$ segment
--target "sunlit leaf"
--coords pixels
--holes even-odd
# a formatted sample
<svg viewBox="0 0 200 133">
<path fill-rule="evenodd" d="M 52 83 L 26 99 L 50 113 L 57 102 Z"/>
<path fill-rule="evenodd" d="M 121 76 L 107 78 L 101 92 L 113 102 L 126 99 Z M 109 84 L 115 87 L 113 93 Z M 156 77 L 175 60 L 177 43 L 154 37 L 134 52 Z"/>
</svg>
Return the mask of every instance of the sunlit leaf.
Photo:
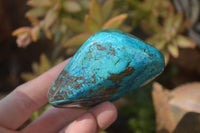
<svg viewBox="0 0 200 133">
<path fill-rule="evenodd" d="M 146 42 L 152 45 L 158 49 L 160 50 L 164 48 L 164 47 L 167 42 L 164 38 L 163 40 L 162 34 L 154 34 L 156 35 L 151 36 L 153 37 L 147 38 Z"/>
<path fill-rule="evenodd" d="M 28 33 L 30 32 L 31 28 L 29 27 L 22 27 L 20 28 L 19 28 L 14 31 L 13 30 L 12 36 L 17 36 L 21 34 Z"/>
<path fill-rule="evenodd" d="M 100 26 L 103 22 L 103 19 L 102 8 L 99 2 L 97 1 L 99 0 L 92 0 L 90 8 L 90 15 Z"/>
<path fill-rule="evenodd" d="M 30 0 L 26 3 L 30 6 L 35 7 L 49 7 L 53 5 L 54 4 L 50 1 L 52 0 Z"/>
<path fill-rule="evenodd" d="M 147 42 L 151 44 L 153 44 L 153 46 L 160 50 L 166 49 L 165 48 L 165 47 L 168 43 L 168 42 L 162 34 L 155 34 L 155 35 L 147 39 Z"/>
<path fill-rule="evenodd" d="M 77 35 L 73 37 L 69 40 L 65 43 L 67 44 L 64 44 L 65 47 L 70 48 L 78 48 L 92 35 L 89 33 L 84 33 Z"/>
<path fill-rule="evenodd" d="M 167 30 L 168 35 L 171 31 L 172 29 L 173 31 L 172 27 L 173 26 L 174 14 L 172 12 L 169 12 L 168 16 L 166 17 L 164 21 L 164 26 L 166 32 Z"/>
<path fill-rule="evenodd" d="M 65 0 L 63 3 L 63 8 L 66 12 L 73 13 L 81 11 L 81 7 L 78 2 L 71 0 Z"/>
<path fill-rule="evenodd" d="M 40 35 L 40 29 L 37 25 L 36 27 L 32 28 L 30 34 L 33 42 L 34 41 L 35 42 L 39 39 Z"/>
<path fill-rule="evenodd" d="M 114 1 L 112 0 L 107 0 L 104 4 L 102 8 L 103 13 L 103 17 L 104 21 L 106 21 L 111 13 L 112 9 L 113 9 Z"/>
<path fill-rule="evenodd" d="M 189 38 L 185 36 L 181 35 L 178 35 L 175 39 L 175 43 L 181 48 L 195 48 L 196 46 L 195 42 Z"/>
<path fill-rule="evenodd" d="M 53 9 L 50 9 L 47 13 L 44 19 L 44 25 L 45 29 L 47 29 L 55 22 L 58 17 L 58 12 Z"/>
<path fill-rule="evenodd" d="M 164 48 L 166 44 L 166 40 L 161 40 L 154 45 L 154 46 L 158 49 L 160 50 Z"/>
<path fill-rule="evenodd" d="M 103 25 L 103 29 L 116 29 L 120 27 L 123 22 L 124 22 L 127 17 L 127 14 L 122 14 L 120 15 L 119 15 L 109 20 Z"/>
<path fill-rule="evenodd" d="M 173 27 L 174 29 L 175 27 L 176 31 L 178 31 L 180 26 L 183 25 L 183 14 L 181 13 L 179 13 L 174 16 Z"/>
<path fill-rule="evenodd" d="M 92 33 L 94 33 L 101 29 L 100 25 L 90 16 L 86 15 L 85 18 L 85 26 L 88 31 Z"/>
<path fill-rule="evenodd" d="M 40 24 L 39 20 L 33 15 L 31 14 L 27 15 L 26 16 L 29 20 L 33 26 L 36 26 Z"/>
<path fill-rule="evenodd" d="M 78 1 L 81 6 L 84 10 L 89 10 L 91 3 L 91 1 L 89 0 L 80 0 Z"/>
<path fill-rule="evenodd" d="M 170 57 L 169 53 L 165 53 L 167 54 L 164 54 L 165 64 L 166 66 L 168 64 Z"/>
<path fill-rule="evenodd" d="M 168 43 L 168 50 L 173 57 L 176 58 L 180 55 L 179 54 L 178 46 L 170 43 L 169 45 Z"/>
<path fill-rule="evenodd" d="M 33 8 L 29 10 L 26 14 L 26 16 L 32 15 L 32 16 L 36 17 L 40 17 L 45 15 L 47 11 L 47 9 L 45 8 Z"/>
<path fill-rule="evenodd" d="M 74 32 L 76 33 L 80 33 L 85 32 L 85 30 L 84 23 L 81 22 L 75 19 L 69 18 L 67 18 L 66 20 L 65 18 L 65 22 L 68 28 Z"/>
</svg>

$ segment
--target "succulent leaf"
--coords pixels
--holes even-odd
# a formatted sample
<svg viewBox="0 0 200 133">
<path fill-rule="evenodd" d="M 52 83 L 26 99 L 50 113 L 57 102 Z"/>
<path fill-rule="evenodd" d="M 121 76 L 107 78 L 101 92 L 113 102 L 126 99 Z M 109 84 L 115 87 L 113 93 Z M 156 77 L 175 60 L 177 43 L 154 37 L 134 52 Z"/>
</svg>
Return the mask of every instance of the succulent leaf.
<svg viewBox="0 0 200 133">
<path fill-rule="evenodd" d="M 19 28 L 14 31 L 13 30 L 12 36 L 17 36 L 25 33 L 29 33 L 31 29 L 30 27 L 23 27 Z"/>
<path fill-rule="evenodd" d="M 92 0 L 90 9 L 90 13 L 89 13 L 91 17 L 92 15 L 92 19 L 93 17 L 95 21 L 101 25 L 103 22 L 103 17 L 102 8 L 100 4 L 97 0 Z"/>
<path fill-rule="evenodd" d="M 181 35 L 180 35 L 176 37 L 175 42 L 180 48 L 195 48 L 196 46 L 195 42 L 189 38 L 185 36 Z"/>
<path fill-rule="evenodd" d="M 51 26 L 52 26 L 52 25 L 56 20 L 58 17 L 58 12 L 53 9 L 50 9 L 47 13 L 44 19 L 44 28 L 47 29 Z"/>
<path fill-rule="evenodd" d="M 109 20 L 104 24 L 102 29 L 116 29 L 120 27 L 127 17 L 127 14 L 122 14 L 120 15 L 119 15 Z"/>
<path fill-rule="evenodd" d="M 114 5 L 114 1 L 112 0 L 107 0 L 103 6 L 102 8 L 103 14 L 103 20 L 106 21 L 111 13 L 112 10 Z"/>
<path fill-rule="evenodd" d="M 80 33 L 85 32 L 85 29 L 84 24 L 77 20 L 72 18 L 66 18 L 65 21 L 64 21 L 69 29 L 76 33 Z"/>
<path fill-rule="evenodd" d="M 49 7 L 53 5 L 52 1 L 50 0 L 29 0 L 27 3 L 27 5 L 34 7 Z"/>
<path fill-rule="evenodd" d="M 71 0 L 65 0 L 63 3 L 63 8 L 66 12 L 73 13 L 81 11 L 81 7 L 78 2 Z"/>
<path fill-rule="evenodd" d="M 171 43 L 169 43 L 168 46 L 168 50 L 173 57 L 177 58 L 179 55 L 179 53 L 178 46 Z"/>
<path fill-rule="evenodd" d="M 98 22 L 97 23 L 95 19 L 88 15 L 86 15 L 85 18 L 85 26 L 88 31 L 92 33 L 94 33 L 101 29 L 101 28 Z"/>
<path fill-rule="evenodd" d="M 37 26 L 32 28 L 30 33 L 32 41 L 36 42 L 39 38 L 40 36 L 40 28 Z"/>
<path fill-rule="evenodd" d="M 65 47 L 70 48 L 78 48 L 92 35 L 89 33 L 83 33 L 78 35 L 77 35 L 73 37 L 64 44 Z"/>
<path fill-rule="evenodd" d="M 25 16 L 29 19 L 29 20 L 33 26 L 36 26 L 40 24 L 39 19 L 38 21 L 37 17 L 33 16 L 35 15 L 29 14 Z"/>
<path fill-rule="evenodd" d="M 35 17 L 41 17 L 45 15 L 47 11 L 47 8 L 37 7 L 36 8 L 30 9 L 26 14 L 27 18 L 30 14 L 31 15 Z"/>
</svg>

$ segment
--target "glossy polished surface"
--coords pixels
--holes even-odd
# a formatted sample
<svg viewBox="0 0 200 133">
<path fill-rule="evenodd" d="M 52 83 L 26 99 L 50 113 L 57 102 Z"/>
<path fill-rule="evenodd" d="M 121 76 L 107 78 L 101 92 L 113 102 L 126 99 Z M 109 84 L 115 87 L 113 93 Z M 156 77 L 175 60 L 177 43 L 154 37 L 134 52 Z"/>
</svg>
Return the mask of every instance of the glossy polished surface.
<svg viewBox="0 0 200 133">
<path fill-rule="evenodd" d="M 118 30 L 108 29 L 110 30 L 103 30 L 96 33 L 87 40 L 81 47 L 65 67 L 51 87 L 48 92 L 49 103 L 57 107 L 89 107 L 95 105 L 99 103 L 107 100 L 112 101 L 117 99 L 127 94 L 128 94 L 144 85 L 147 82 L 153 79 L 161 73 L 164 69 L 164 59 L 162 54 L 158 50 L 151 46 L 143 42 L 135 37 L 131 35 Z"/>
</svg>

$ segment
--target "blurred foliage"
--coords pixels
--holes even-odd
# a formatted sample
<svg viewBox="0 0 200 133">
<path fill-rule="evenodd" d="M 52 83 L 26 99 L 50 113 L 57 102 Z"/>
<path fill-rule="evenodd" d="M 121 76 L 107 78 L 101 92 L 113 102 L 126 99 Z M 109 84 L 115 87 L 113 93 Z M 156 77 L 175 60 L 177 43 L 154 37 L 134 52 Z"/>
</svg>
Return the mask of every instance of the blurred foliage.
<svg viewBox="0 0 200 133">
<path fill-rule="evenodd" d="M 40 63 L 35 63 L 37 62 L 32 63 L 32 71 L 34 72 L 23 72 L 21 75 L 21 76 L 24 81 L 28 81 L 33 79 L 37 77 L 51 68 L 55 65 L 59 64 L 60 63 L 64 60 L 62 57 L 59 58 L 53 63 L 52 64 L 45 54 L 41 54 L 40 59 Z M 47 109 L 52 105 L 49 104 L 44 105 L 42 108 L 41 108 L 34 112 L 30 118 L 31 121 L 35 120 L 38 117 Z"/>
<path fill-rule="evenodd" d="M 183 48 L 194 48 L 196 45 L 192 40 L 185 36 L 181 34 L 183 31 L 185 27 L 184 26 L 183 15 L 180 13 L 175 15 L 173 12 L 169 12 L 168 16 L 166 17 L 164 21 L 163 26 L 159 25 L 155 25 L 156 31 L 154 31 L 154 35 L 147 39 L 147 43 L 148 42 L 157 48 L 162 51 L 163 55 L 164 55 L 166 64 L 168 63 L 170 54 L 175 58 L 177 58 L 179 56 L 179 52 L 178 47 Z"/>
<path fill-rule="evenodd" d="M 89 5 L 89 1 L 83 0 L 82 3 L 80 1 L 64 0 L 43 0 L 40 4 L 40 0 L 29 0 L 28 5 L 34 7 L 26 13 L 26 17 L 31 21 L 32 27 L 22 27 L 14 31 L 13 34 L 14 36 L 18 36 L 17 42 L 19 47 L 25 47 L 30 44 L 31 41 L 37 41 L 41 35 L 41 31 L 45 32 L 46 37 L 50 39 L 54 38 L 54 41 L 59 44 L 63 44 L 67 49 L 67 54 L 71 55 L 94 33 L 102 29 L 114 28 L 115 29 L 120 28 L 128 33 L 136 27 L 140 26 L 142 30 L 145 34 L 150 35 L 146 40 L 155 47 L 159 49 L 164 54 L 166 65 L 168 62 L 171 54 L 176 59 L 179 55 L 179 48 L 194 48 L 196 45 L 192 40 L 182 34 L 186 29 L 189 25 L 186 20 L 183 19 L 183 14 L 181 13 L 176 14 L 170 1 L 171 0 L 146 0 L 142 1 L 138 0 L 133 1 L 131 0 L 124 1 L 114 0 L 106 0 L 102 6 L 97 0 L 92 0 L 89 10 L 89 14 L 81 14 L 82 10 L 88 10 L 85 5 Z M 126 19 L 129 15 L 128 23 L 129 20 L 130 25 L 123 23 Z M 123 14 L 118 14 L 123 11 L 127 13 Z M 84 16 L 84 23 L 81 22 L 83 21 L 81 16 Z M 76 17 L 79 15 L 81 17 Z"/>
<path fill-rule="evenodd" d="M 82 44 L 94 33 L 102 29 L 110 29 L 108 28 L 119 29 L 137 35 L 136 31 L 139 29 L 139 31 L 147 42 L 160 50 L 164 54 L 166 66 L 170 60 L 170 57 L 175 58 L 179 58 L 179 48 L 195 48 L 196 43 L 187 36 L 188 28 L 194 25 L 195 23 L 185 19 L 185 14 L 182 12 L 176 12 L 170 0 L 94 0 L 29 0 L 27 3 L 31 8 L 27 11 L 26 16 L 31 23 L 31 26 L 25 26 L 15 30 L 12 35 L 17 37 L 17 43 L 19 47 L 26 47 L 32 43 L 30 42 L 36 42 L 41 38 L 47 38 L 53 40 L 55 44 L 55 49 L 64 49 L 66 51 L 66 55 L 59 56 L 53 59 L 49 59 L 45 53 L 40 56 L 40 63 L 32 63 L 32 72 L 21 73 L 21 77 L 26 81 L 33 79 L 46 71 L 63 60 L 63 56 L 72 56 Z M 119 107 L 119 113 L 128 117 L 127 124 L 129 130 L 135 133 L 154 133 L 156 129 L 155 116 L 151 94 L 151 83 L 148 86 L 126 97 L 128 102 Z M 47 105 L 34 113 L 30 120 L 33 120 L 39 116 L 49 105 Z M 179 72 L 178 68 L 173 68 L 172 72 L 174 76 Z M 163 118 L 157 114 L 156 115 L 156 119 Z M 100 133 L 105 133 L 109 131 L 103 131 Z M 155 94 L 153 98 L 155 99 Z M 157 108 L 156 113 L 158 113 Z"/>
<path fill-rule="evenodd" d="M 127 10 L 128 14 L 130 17 L 130 19 L 132 27 L 135 27 L 140 26 L 141 28 L 145 34 L 149 35 L 149 37 L 145 40 L 149 43 L 160 50 L 163 54 L 165 58 L 165 61 L 166 65 L 169 61 L 170 54 L 171 55 L 175 58 L 179 57 L 179 52 L 178 47 L 183 48 L 193 48 L 197 45 L 192 40 L 182 34 L 186 29 L 188 25 L 187 21 L 183 19 L 183 15 L 182 13 L 178 13 L 176 14 L 170 0 L 146 0 L 142 1 L 138 0 L 134 1 L 130 0 L 127 0 L 120 3 L 125 5 L 125 9 L 123 10 Z M 119 2 L 119 0 L 116 1 Z"/>
<path fill-rule="evenodd" d="M 84 29 L 86 32 L 79 34 L 73 37 L 67 41 L 64 45 L 67 49 L 68 47 L 68 51 L 73 51 L 73 49 L 75 49 L 74 52 L 75 51 L 94 33 L 100 30 L 105 29 L 117 29 L 120 27 L 127 17 L 127 14 L 120 14 L 116 16 L 115 14 L 112 14 L 113 10 L 113 0 L 109 0 L 107 1 L 102 5 L 99 4 L 97 0 L 92 0 L 92 1 L 89 12 L 90 13 L 85 16 L 84 25 Z M 73 23 L 73 20 L 68 21 L 68 27 L 71 27 L 72 31 L 74 31 L 77 29 L 73 29 L 80 26 L 80 22 L 78 23 Z M 75 20 L 74 21 L 78 21 L 77 22 L 79 21 Z M 113 17 L 114 16 L 116 17 Z"/>
<path fill-rule="evenodd" d="M 28 0 L 27 4 L 32 7 L 26 14 L 26 16 L 29 20 L 30 21 L 32 26 L 30 27 L 22 27 L 14 31 L 13 34 L 14 36 L 18 36 L 17 43 L 19 47 L 25 47 L 31 43 L 31 41 L 36 42 L 42 35 L 43 32 L 48 39 L 53 39 L 57 43 L 63 43 L 67 39 L 68 33 L 67 21 L 66 18 L 70 18 L 73 16 L 77 16 L 75 15 L 81 16 L 81 12 L 83 14 L 85 9 L 86 11 L 89 3 L 90 2 L 85 0 L 81 2 L 79 2 L 72 0 Z M 79 30 L 81 31 L 81 27 Z"/>
<path fill-rule="evenodd" d="M 59 64 L 60 63 L 64 60 L 62 57 L 59 58 L 53 63 L 52 64 L 45 54 L 41 54 L 40 58 L 40 62 L 39 64 L 36 62 L 32 63 L 32 71 L 34 72 L 30 73 L 32 72 L 24 72 L 21 74 L 22 80 L 23 78 L 26 82 L 27 81 L 31 80 L 37 77 L 51 68 L 55 65 Z"/>
<path fill-rule="evenodd" d="M 128 117 L 128 121 L 127 123 L 130 130 L 137 133 L 154 133 L 155 131 L 155 122 L 153 118 L 154 118 L 154 110 L 152 102 L 151 91 L 151 83 L 146 86 L 138 90 L 126 97 L 126 98 L 128 102 L 120 107 L 120 114 L 121 112 L 124 116 Z M 134 101 L 133 99 L 134 96 Z"/>
<path fill-rule="evenodd" d="M 199 20 L 200 12 L 200 0 L 173 0 L 173 2 L 175 6 L 178 11 L 179 12 L 183 12 L 185 14 L 185 18 L 189 20 L 190 20 L 190 24 L 188 28 L 189 29 L 188 36 L 194 40 L 200 48 L 200 24 Z"/>
</svg>

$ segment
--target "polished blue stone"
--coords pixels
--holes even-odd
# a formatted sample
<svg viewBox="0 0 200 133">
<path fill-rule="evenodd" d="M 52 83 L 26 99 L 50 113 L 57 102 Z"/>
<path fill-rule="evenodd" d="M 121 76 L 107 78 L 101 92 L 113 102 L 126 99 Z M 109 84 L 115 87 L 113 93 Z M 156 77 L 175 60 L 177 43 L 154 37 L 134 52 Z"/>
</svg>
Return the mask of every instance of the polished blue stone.
<svg viewBox="0 0 200 133">
<path fill-rule="evenodd" d="M 48 95 L 49 103 L 57 107 L 89 107 L 108 100 L 111 101 L 115 100 L 139 88 L 159 75 L 164 69 L 165 65 L 163 56 L 160 51 L 153 47 L 147 44 L 130 34 L 125 33 L 121 31 L 112 29 L 102 30 L 96 33 L 87 40 L 81 47 L 62 71 L 53 84 L 49 90 Z"/>
</svg>

